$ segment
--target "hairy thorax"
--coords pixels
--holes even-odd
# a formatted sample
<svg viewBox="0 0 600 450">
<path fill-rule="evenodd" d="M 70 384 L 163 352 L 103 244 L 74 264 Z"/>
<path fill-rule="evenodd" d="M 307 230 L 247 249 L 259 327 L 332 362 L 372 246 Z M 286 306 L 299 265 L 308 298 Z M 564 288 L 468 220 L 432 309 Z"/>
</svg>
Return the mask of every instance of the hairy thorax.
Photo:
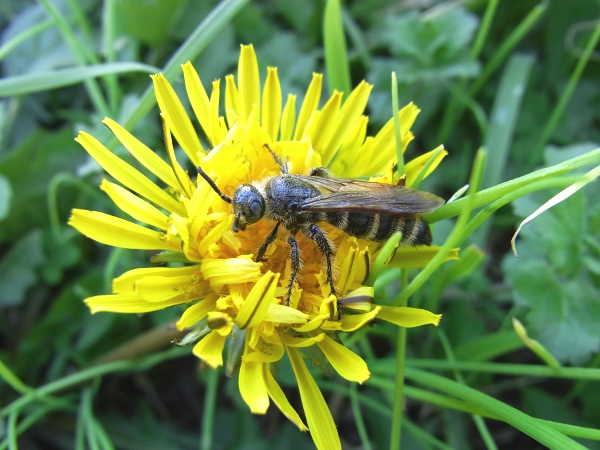
<svg viewBox="0 0 600 450">
<path fill-rule="evenodd" d="M 317 222 L 321 219 L 319 214 L 304 212 L 301 211 L 301 205 L 307 200 L 321 195 L 320 191 L 315 187 L 299 178 L 293 175 L 284 174 L 280 176 L 274 177 L 268 180 L 264 189 L 268 207 L 266 212 L 266 216 L 277 221 L 281 221 L 285 228 L 292 230 L 296 229 L 304 225 Z"/>
</svg>

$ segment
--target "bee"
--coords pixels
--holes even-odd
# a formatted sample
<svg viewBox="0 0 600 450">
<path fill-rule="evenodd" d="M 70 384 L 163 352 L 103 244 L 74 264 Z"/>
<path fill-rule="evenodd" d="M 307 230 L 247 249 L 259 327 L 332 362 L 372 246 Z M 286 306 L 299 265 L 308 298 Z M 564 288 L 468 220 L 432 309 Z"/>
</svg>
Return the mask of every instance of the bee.
<svg viewBox="0 0 600 450">
<path fill-rule="evenodd" d="M 311 169 L 307 175 L 289 174 L 287 167 L 266 143 L 265 145 L 281 169 L 281 175 L 265 178 L 251 184 L 242 184 L 235 189 L 231 198 L 221 192 L 212 179 L 198 166 L 198 172 L 222 200 L 232 205 L 234 214 L 233 231 L 238 232 L 266 217 L 277 222 L 265 241 L 259 248 L 254 261 L 262 261 L 269 245 L 275 241 L 280 226 L 289 232 L 287 242 L 290 247 L 291 274 L 287 289 L 286 303 L 289 304 L 293 283 L 301 267 L 298 245 L 295 237 L 300 231 L 315 244 L 324 257 L 326 265 L 326 282 L 330 287 L 332 295 L 336 295 L 334 284 L 332 261 L 334 248 L 327 235 L 317 224 L 321 222 L 326 222 L 352 236 L 378 242 L 384 242 L 397 232 L 404 233 L 400 245 L 431 245 L 432 236 L 428 225 L 418 214 L 436 209 L 444 203 L 443 199 L 431 193 L 403 186 L 395 186 L 366 181 L 332 178 L 326 168 L 318 167 Z"/>
</svg>

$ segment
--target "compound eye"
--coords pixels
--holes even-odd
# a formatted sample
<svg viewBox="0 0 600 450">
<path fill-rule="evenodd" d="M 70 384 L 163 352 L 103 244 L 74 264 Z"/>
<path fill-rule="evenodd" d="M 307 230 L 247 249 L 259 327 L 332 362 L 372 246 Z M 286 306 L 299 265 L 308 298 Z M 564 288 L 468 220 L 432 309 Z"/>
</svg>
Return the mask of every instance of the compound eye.
<svg viewBox="0 0 600 450">
<path fill-rule="evenodd" d="M 255 200 L 250 203 L 249 208 L 249 213 L 248 222 L 253 222 L 257 221 L 261 218 L 262 214 L 262 206 L 260 202 L 256 200 Z"/>
</svg>

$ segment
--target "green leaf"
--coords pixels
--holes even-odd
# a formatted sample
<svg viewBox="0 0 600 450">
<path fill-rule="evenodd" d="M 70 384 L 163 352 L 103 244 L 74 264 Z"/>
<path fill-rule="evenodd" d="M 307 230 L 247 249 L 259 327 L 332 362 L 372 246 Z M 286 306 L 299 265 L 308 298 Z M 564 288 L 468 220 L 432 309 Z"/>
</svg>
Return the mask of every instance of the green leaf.
<svg viewBox="0 0 600 450">
<path fill-rule="evenodd" d="M 41 268 L 41 275 L 45 282 L 51 285 L 56 284 L 61 281 L 63 273 L 66 269 L 74 266 L 81 259 L 81 252 L 80 247 L 71 240 L 56 240 L 53 236 L 49 229 L 48 231 L 44 233 L 43 239 L 44 249 L 46 256 L 43 266 Z"/>
<path fill-rule="evenodd" d="M 115 17 L 117 32 L 131 36 L 146 44 L 156 47 L 164 43 L 170 35 L 170 32 L 181 15 L 183 9 L 190 0 L 154 0 L 150 2 L 146 0 L 115 1 Z"/>
<path fill-rule="evenodd" d="M 0 306 L 6 307 L 20 304 L 24 301 L 27 290 L 38 282 L 38 278 L 36 271 L 44 261 L 44 256 L 42 248 L 42 237 L 40 231 L 33 231 L 15 244 L 7 254 L 0 261 Z"/>
<path fill-rule="evenodd" d="M 73 131 L 68 128 L 52 132 L 39 132 L 32 133 L 17 147 L 11 150 L 10 154 L 0 162 L 0 172 L 10 183 L 13 193 L 13 198 L 10 213 L 4 220 L 0 229 L 0 243 L 15 241 L 30 229 L 37 226 L 45 226 L 48 222 L 48 213 L 46 207 L 46 199 L 48 187 L 51 178 L 57 173 L 63 171 L 73 171 L 78 164 L 85 160 L 85 154 L 73 139 Z M 68 200 L 73 194 L 73 190 L 65 189 L 61 191 L 61 217 L 66 223 Z"/>
<path fill-rule="evenodd" d="M 513 286 L 515 303 L 526 310 L 526 326 L 532 336 L 550 351 L 558 360 L 575 364 L 584 364 L 592 354 L 600 349 L 600 337 L 597 332 L 597 319 L 600 315 L 600 288 L 590 275 L 588 266 L 584 263 L 584 256 L 594 250 L 589 248 L 589 240 L 600 240 L 600 229 L 588 226 L 588 203 L 585 196 L 596 195 L 594 189 L 583 189 L 544 213 L 524 227 L 521 233 L 519 245 L 520 257 L 506 256 L 503 263 L 507 281 Z M 513 202 L 515 214 L 520 217 L 526 217 L 548 199 L 549 193 L 536 193 Z M 595 210 L 595 202 L 590 203 Z"/>
<path fill-rule="evenodd" d="M 477 19 L 463 8 L 454 8 L 439 15 L 429 18 L 414 11 L 404 14 L 387 16 L 380 27 L 373 32 L 373 40 L 379 45 L 386 48 L 398 59 L 394 61 L 395 68 L 399 81 L 408 83 L 430 79 L 436 79 L 460 76 L 467 77 L 473 77 L 479 73 L 479 64 L 470 56 L 470 43 L 473 37 L 477 24 Z"/>
<path fill-rule="evenodd" d="M 11 202 L 12 196 L 12 191 L 10 183 L 6 177 L 0 175 L 0 222 L 9 214 Z"/>
</svg>

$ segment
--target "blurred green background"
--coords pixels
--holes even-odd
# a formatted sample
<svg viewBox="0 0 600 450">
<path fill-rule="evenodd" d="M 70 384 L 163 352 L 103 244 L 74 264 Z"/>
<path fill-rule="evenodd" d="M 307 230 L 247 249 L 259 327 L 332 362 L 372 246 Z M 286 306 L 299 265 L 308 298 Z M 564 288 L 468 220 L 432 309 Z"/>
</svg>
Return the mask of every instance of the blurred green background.
<svg viewBox="0 0 600 450">
<path fill-rule="evenodd" d="M 82 299 L 109 291 L 112 278 L 131 268 L 148 266 L 149 252 L 112 249 L 87 239 L 65 225 L 73 207 L 120 213 L 97 188 L 104 174 L 73 139 L 79 130 L 86 130 L 132 163 L 100 121 L 110 115 L 164 157 L 161 127 L 148 74 L 165 70 L 181 98 L 185 97 L 179 65 L 170 63 L 172 56 L 191 59 L 206 87 L 214 79 L 236 71 L 240 43 L 254 43 L 263 81 L 267 66 L 277 66 L 283 92 L 297 94 L 299 105 L 313 73 L 325 71 L 323 36 L 325 2 L 321 0 L 289 1 L 95 0 L 0 0 L 0 360 L 27 385 L 33 388 L 56 381 L 103 359 L 119 359 L 111 352 L 157 326 L 174 320 L 181 312 L 175 308 L 138 317 L 103 313 L 91 316 Z M 368 106 L 370 135 L 392 117 L 390 73 L 396 71 L 401 105 L 414 101 L 422 111 L 413 129 L 416 138 L 407 151 L 408 160 L 443 144 L 450 154 L 422 188 L 447 198 L 466 183 L 476 150 L 484 145 L 489 151 L 483 187 L 488 187 L 595 149 L 600 139 L 600 50 L 592 51 L 578 78 L 573 75 L 596 28 L 600 7 L 598 0 L 499 1 L 486 34 L 479 35 L 488 1 L 412 1 L 360 0 L 342 4 L 352 86 L 364 79 L 375 85 Z M 599 366 L 600 337 L 600 189 L 592 184 L 525 227 L 518 241 L 519 259 L 510 253 L 510 239 L 518 223 L 558 191 L 530 195 L 503 209 L 473 235 L 461 270 L 446 266 L 410 303 L 445 314 L 441 327 L 461 360 L 540 363 L 512 332 L 511 317 L 518 317 L 533 336 L 564 364 Z M 218 383 L 212 449 L 312 447 L 310 437 L 297 431 L 273 405 L 266 416 L 252 416 L 238 394 L 236 379 L 214 378 L 187 349 L 174 348 L 157 358 L 69 388 L 24 409 L 20 417 L 28 420 L 18 441 L 22 449 L 67 449 L 100 441 L 100 448 L 199 448 L 207 382 Z M 600 390 L 592 383 L 471 373 L 468 383 L 537 417 L 594 427 L 600 425 Z M 409 399 L 405 408 L 411 423 L 402 448 L 432 448 L 422 433 L 436 437 L 454 449 L 485 448 L 468 415 Z M 355 344 L 365 358 L 379 358 L 371 368 L 375 377 L 391 379 L 389 367 L 394 367 L 395 328 L 379 324 L 368 329 Z M 360 442 L 346 396 L 335 389 L 344 383 L 317 372 L 347 448 L 359 448 Z M 421 329 L 408 332 L 410 358 L 444 358 L 436 329 Z M 365 409 L 366 428 L 375 448 L 388 448 L 390 418 L 382 411 Z M 539 448 L 535 442 L 502 422 L 488 424 L 499 448 Z M 367 398 L 389 407 L 390 389 L 368 382 L 360 391 Z M 284 363 L 278 378 L 293 404 L 299 404 L 295 382 Z M 20 396 L 10 385 L 0 382 L 0 402 L 3 407 Z M 435 225 L 435 242 L 442 243 L 453 225 L 450 220 Z M 556 105 L 569 86 L 574 87 L 562 112 Z M 398 293 L 397 281 L 387 292 Z"/>
</svg>

